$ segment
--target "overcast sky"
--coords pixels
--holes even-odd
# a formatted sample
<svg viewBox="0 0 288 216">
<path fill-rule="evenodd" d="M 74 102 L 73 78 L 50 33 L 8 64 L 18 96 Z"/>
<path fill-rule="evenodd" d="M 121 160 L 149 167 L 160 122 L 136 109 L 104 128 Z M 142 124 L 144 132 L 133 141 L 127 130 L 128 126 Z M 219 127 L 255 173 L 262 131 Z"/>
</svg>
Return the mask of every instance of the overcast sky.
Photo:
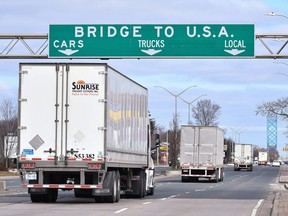
<svg viewBox="0 0 288 216">
<path fill-rule="evenodd" d="M 158 124 L 168 129 L 174 112 L 174 98 L 161 88 L 155 88 L 156 85 L 163 86 L 175 94 L 179 93 L 191 85 L 198 86 L 190 89 L 181 96 L 187 101 L 192 101 L 201 95 L 208 94 L 203 99 L 209 99 L 222 107 L 222 113 L 218 121 L 220 126 L 227 131 L 225 136 L 235 138 L 234 130 L 240 131 L 240 142 L 253 144 L 264 147 L 267 145 L 266 118 L 255 114 L 257 104 L 287 96 L 288 88 L 288 77 L 276 73 L 288 73 L 288 67 L 282 64 L 275 64 L 273 59 L 185 59 L 139 60 L 127 59 L 103 61 L 96 59 L 92 62 L 106 62 L 111 66 L 148 88 L 149 92 L 149 109 Z M 0 34 L 33 34 L 48 33 L 49 24 L 255 24 L 255 34 L 287 34 L 288 18 L 266 16 L 263 14 L 271 12 L 288 15 L 288 0 L 163 0 L 147 0 L 143 1 L 133 0 L 84 0 L 80 1 L 66 0 L 51 1 L 28 0 L 9 0 L 0 2 Z M 0 100 L 11 97 L 17 104 L 18 78 L 19 62 L 40 62 L 44 60 L 0 60 Z M 288 142 L 282 132 L 287 123 L 278 119 L 278 150 L 283 154 L 280 150 Z M 188 119 L 188 105 L 178 99 L 178 110 L 180 117 L 180 124 L 186 124 Z M 255 54 L 269 54 L 257 40 L 255 46 Z M 284 42 L 272 41 L 272 45 L 276 49 Z M 72 62 L 90 62 L 93 60 L 72 60 Z M 0 44 L 0 53 L 4 45 Z M 50 60 L 51 63 L 60 60 Z"/>
</svg>

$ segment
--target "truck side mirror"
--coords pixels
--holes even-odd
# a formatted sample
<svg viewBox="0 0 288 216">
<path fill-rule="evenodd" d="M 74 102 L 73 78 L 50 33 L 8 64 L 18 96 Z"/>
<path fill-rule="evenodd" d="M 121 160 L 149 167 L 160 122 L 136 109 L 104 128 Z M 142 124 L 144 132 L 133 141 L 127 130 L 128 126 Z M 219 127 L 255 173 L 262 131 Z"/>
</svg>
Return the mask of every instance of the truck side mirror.
<svg viewBox="0 0 288 216">
<path fill-rule="evenodd" d="M 156 134 L 155 139 L 155 146 L 158 147 L 159 147 L 161 142 L 160 139 L 160 135 L 158 134 Z"/>
</svg>

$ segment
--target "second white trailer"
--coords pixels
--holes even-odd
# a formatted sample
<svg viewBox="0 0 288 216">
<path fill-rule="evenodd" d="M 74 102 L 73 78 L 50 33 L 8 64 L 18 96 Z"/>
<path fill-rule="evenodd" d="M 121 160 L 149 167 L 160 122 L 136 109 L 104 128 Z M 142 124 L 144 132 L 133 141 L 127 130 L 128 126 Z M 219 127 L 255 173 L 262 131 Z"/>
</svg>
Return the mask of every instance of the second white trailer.
<svg viewBox="0 0 288 216">
<path fill-rule="evenodd" d="M 253 145 L 251 144 L 236 144 L 235 146 L 235 150 L 234 167 L 234 171 L 238 171 L 242 169 L 247 169 L 248 171 L 252 171 L 253 169 Z"/>
<path fill-rule="evenodd" d="M 223 163 L 224 149 L 224 132 L 221 128 L 214 126 L 185 126 L 187 125 L 181 127 L 180 157 L 181 165 L 181 176 L 182 182 L 194 180 L 194 182 L 204 178 L 216 182 L 224 180 L 224 167 Z"/>
</svg>

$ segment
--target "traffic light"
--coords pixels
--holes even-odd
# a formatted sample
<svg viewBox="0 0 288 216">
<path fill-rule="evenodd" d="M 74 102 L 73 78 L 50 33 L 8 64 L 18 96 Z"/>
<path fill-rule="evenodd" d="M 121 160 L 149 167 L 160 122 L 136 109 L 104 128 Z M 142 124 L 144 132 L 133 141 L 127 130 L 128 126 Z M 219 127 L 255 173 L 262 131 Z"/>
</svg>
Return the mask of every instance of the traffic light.
<svg viewBox="0 0 288 216">
<path fill-rule="evenodd" d="M 285 146 L 282 148 L 283 152 L 286 152 L 287 150 L 286 146 Z"/>
</svg>

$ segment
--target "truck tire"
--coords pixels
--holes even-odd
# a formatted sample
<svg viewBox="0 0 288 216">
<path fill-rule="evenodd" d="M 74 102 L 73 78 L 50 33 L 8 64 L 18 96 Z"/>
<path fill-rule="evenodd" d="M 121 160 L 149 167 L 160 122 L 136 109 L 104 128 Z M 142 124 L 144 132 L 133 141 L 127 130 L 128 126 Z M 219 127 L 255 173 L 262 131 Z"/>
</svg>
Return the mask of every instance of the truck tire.
<svg viewBox="0 0 288 216">
<path fill-rule="evenodd" d="M 117 170 L 116 175 L 117 189 L 116 202 L 119 202 L 120 200 L 121 185 L 121 178 L 119 170 L 118 172 Z"/>
<path fill-rule="evenodd" d="M 114 171 L 109 175 L 108 175 L 110 179 L 108 181 L 110 182 L 109 186 L 111 193 L 111 194 L 105 197 L 105 201 L 108 203 L 115 203 L 117 199 L 117 181 L 116 172 Z"/>
<path fill-rule="evenodd" d="M 56 201 L 58 197 L 58 189 L 48 189 L 48 193 L 46 199 L 45 197 L 45 202 L 52 203 L 56 202 Z"/>
<path fill-rule="evenodd" d="M 96 203 L 104 203 L 105 201 L 105 197 L 103 196 L 95 196 L 94 199 Z"/>
<path fill-rule="evenodd" d="M 187 177 L 182 176 L 181 179 L 182 182 L 188 182 L 189 180 L 189 178 Z"/>
<path fill-rule="evenodd" d="M 56 202 L 56 201 L 58 197 L 58 189 L 48 189 L 48 190 L 47 194 L 41 194 L 41 201 L 39 202 L 52 203 Z"/>
<path fill-rule="evenodd" d="M 42 194 L 30 194 L 30 198 L 33 203 L 37 203 L 42 202 Z"/>
<path fill-rule="evenodd" d="M 192 182 L 198 182 L 199 180 L 199 178 L 197 177 L 191 177 L 189 180 Z"/>
<path fill-rule="evenodd" d="M 147 195 L 154 195 L 154 186 L 152 189 L 151 187 L 147 193 Z"/>
<path fill-rule="evenodd" d="M 145 170 L 141 170 L 140 173 L 140 179 L 138 184 L 138 188 L 137 192 L 138 190 L 137 198 L 143 198 L 145 195 L 146 187 L 146 183 Z"/>
<path fill-rule="evenodd" d="M 223 181 L 224 179 L 224 169 L 221 169 L 220 173 L 221 171 L 220 176 L 220 177 L 219 181 Z"/>
<path fill-rule="evenodd" d="M 215 180 L 214 178 L 213 182 L 218 183 L 219 179 L 219 169 L 216 169 L 215 174 Z"/>
</svg>

